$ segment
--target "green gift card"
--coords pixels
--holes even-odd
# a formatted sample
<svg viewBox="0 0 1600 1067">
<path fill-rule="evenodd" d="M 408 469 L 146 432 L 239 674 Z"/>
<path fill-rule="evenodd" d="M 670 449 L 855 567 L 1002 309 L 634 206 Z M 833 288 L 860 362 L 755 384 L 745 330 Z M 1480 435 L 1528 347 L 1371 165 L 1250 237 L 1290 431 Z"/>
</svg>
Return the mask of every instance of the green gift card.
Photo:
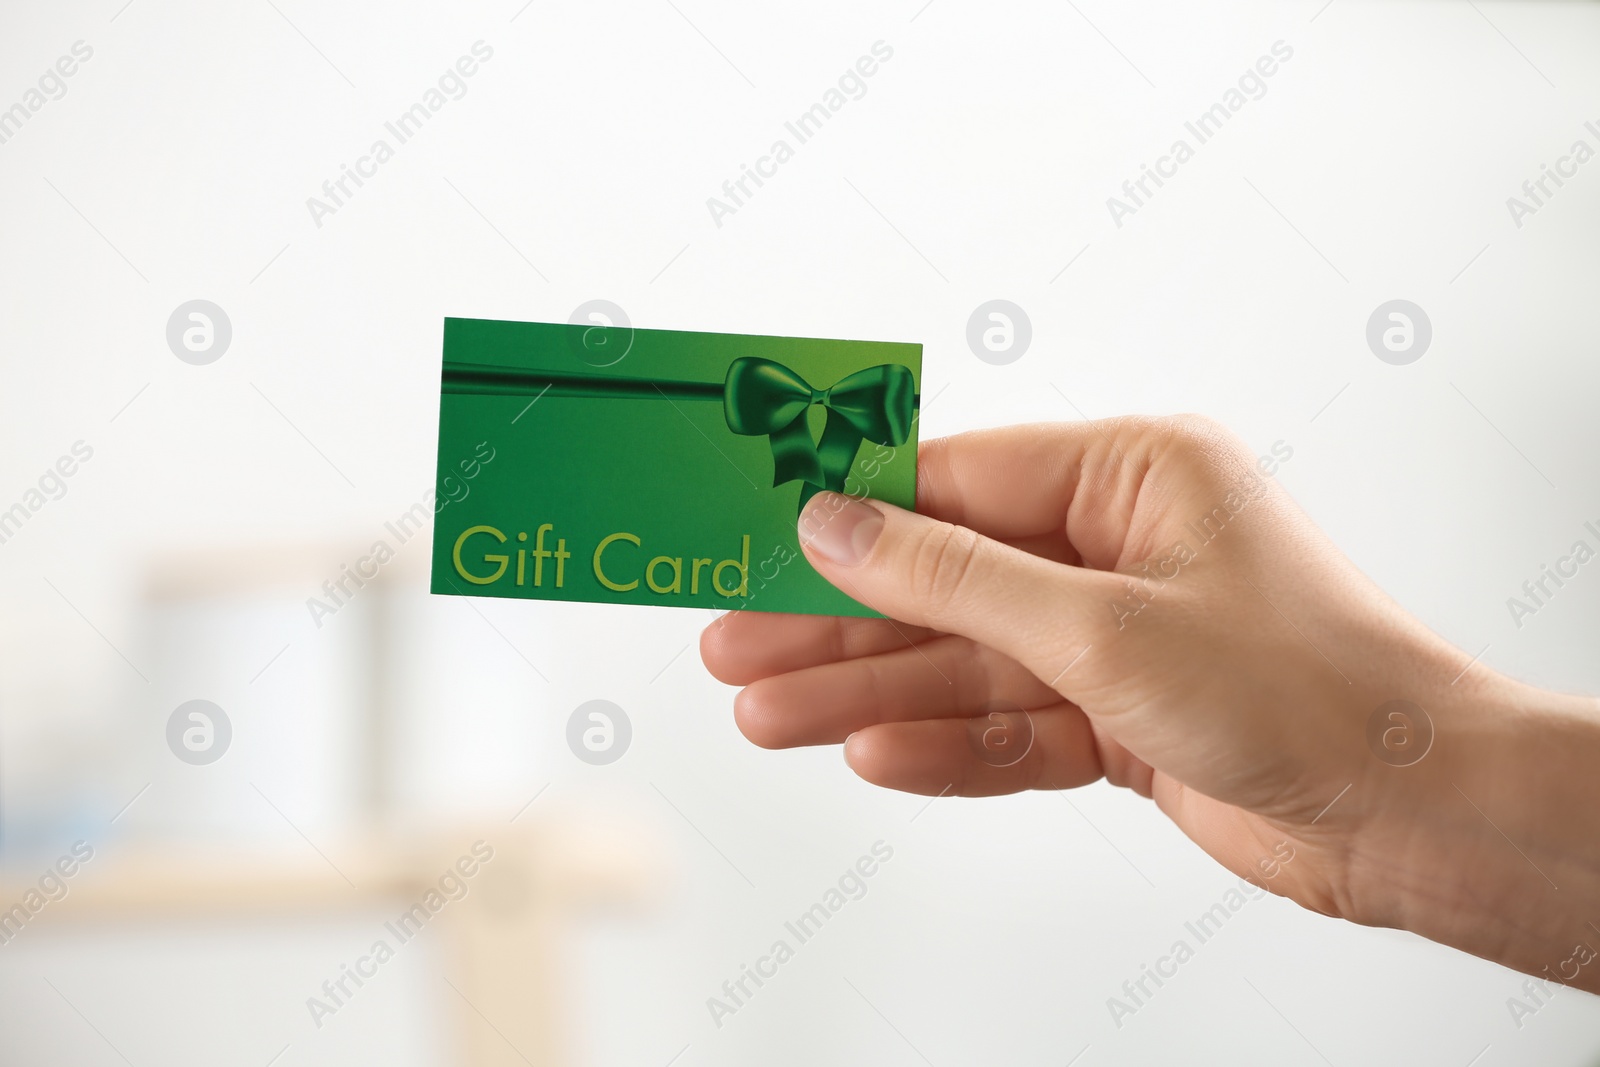
<svg viewBox="0 0 1600 1067">
<path fill-rule="evenodd" d="M 802 504 L 822 489 L 881 499 L 908 509 L 914 507 L 921 345 L 915 344 L 752 336 L 451 318 L 445 320 L 438 465 L 440 506 L 435 519 L 432 577 L 433 593 L 840 615 L 876 615 L 820 578 L 799 550 L 796 526 Z"/>
</svg>

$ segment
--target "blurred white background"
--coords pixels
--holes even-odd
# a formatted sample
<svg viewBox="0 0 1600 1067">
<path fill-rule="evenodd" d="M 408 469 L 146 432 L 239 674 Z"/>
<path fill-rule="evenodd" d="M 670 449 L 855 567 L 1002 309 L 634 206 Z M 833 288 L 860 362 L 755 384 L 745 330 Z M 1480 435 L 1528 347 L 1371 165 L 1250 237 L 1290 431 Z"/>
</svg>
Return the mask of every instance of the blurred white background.
<svg viewBox="0 0 1600 1067">
<path fill-rule="evenodd" d="M 1134 1016 L 1116 1026 L 1106 1003 L 1235 883 L 1138 798 L 1111 790 L 934 803 L 862 785 L 831 749 L 772 754 L 745 743 L 692 645 L 707 613 L 428 597 L 424 540 L 403 544 L 380 578 L 319 628 L 304 605 L 431 488 L 443 316 L 562 321 L 587 299 L 615 300 L 640 327 L 918 341 L 926 346 L 924 437 L 1011 422 L 1194 410 L 1225 420 L 1256 447 L 1293 446 L 1279 478 L 1349 554 L 1399 601 L 1486 664 L 1547 686 L 1600 693 L 1600 577 L 1586 572 L 1519 629 L 1505 602 L 1600 518 L 1596 361 L 1600 161 L 1586 165 L 1518 227 L 1506 202 L 1600 125 L 1600 9 L 1589 3 L 968 3 L 957 0 L 750 6 L 716 0 L 317 5 L 300 0 L 100 0 L 46 5 L 8 1 L 0 18 L 0 110 L 20 102 L 80 40 L 93 52 L 0 142 L 0 508 L 30 508 L 0 558 L 0 909 L 81 839 L 96 854 L 0 953 L 0 1061 L 33 1065 L 470 1063 L 673 1064 L 1597 1064 L 1600 1000 L 1567 990 L 1519 1024 L 1507 1007 L 1523 977 L 1402 934 L 1343 926 L 1273 898 L 1249 904 Z M 418 882 L 374 873 L 426 838 L 425 882 L 481 836 L 539 885 L 537 993 L 485 1000 L 442 931 L 402 954 L 319 1028 L 305 1001 L 369 947 Z M 894 859 L 736 1014 L 715 1023 L 707 1004 L 879 840 Z M 879 40 L 894 56 L 755 196 L 718 226 L 706 206 Z M 1281 40 L 1293 55 L 1146 205 L 1116 226 L 1106 205 Z M 493 55 L 320 226 L 307 205 L 481 40 Z M 632 748 L 611 766 L 587 766 L 567 750 L 567 716 L 589 699 L 613 700 L 632 720 Z M 1416 302 L 1433 322 L 1432 347 L 1406 367 L 1380 362 L 1365 342 L 1368 315 L 1392 298 Z M 192 698 L 225 708 L 234 734 L 223 759 L 191 767 L 166 748 L 167 717 Z M 1026 310 L 1033 342 L 1018 361 L 996 367 L 968 350 L 967 317 L 996 297 Z M 190 366 L 167 347 L 168 316 L 194 298 L 225 309 L 233 340 L 215 363 Z M 80 440 L 93 454 L 37 511 L 26 494 Z"/>
</svg>

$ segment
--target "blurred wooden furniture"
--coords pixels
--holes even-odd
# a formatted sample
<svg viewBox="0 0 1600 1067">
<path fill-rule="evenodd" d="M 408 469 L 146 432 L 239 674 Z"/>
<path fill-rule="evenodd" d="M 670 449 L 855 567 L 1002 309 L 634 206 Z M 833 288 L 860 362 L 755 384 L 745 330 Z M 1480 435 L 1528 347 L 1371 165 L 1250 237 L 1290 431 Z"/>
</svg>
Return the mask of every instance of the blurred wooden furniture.
<svg viewBox="0 0 1600 1067">
<path fill-rule="evenodd" d="M 188 849 L 166 838 L 168 823 L 143 832 L 131 827 L 142 811 L 118 828 L 133 835 L 127 844 L 93 842 L 98 852 L 89 873 L 73 879 L 69 894 L 40 914 L 52 929 L 93 922 L 133 926 L 152 920 L 285 918 L 305 921 L 355 910 L 389 916 L 371 934 L 398 949 L 403 915 L 411 914 L 443 951 L 444 967 L 436 988 L 442 1018 L 451 1021 L 463 1067 L 549 1067 L 571 1061 L 565 1041 L 574 1006 L 566 999 L 563 941 L 584 911 L 630 905 L 647 897 L 656 867 L 649 844 L 612 826 L 588 826 L 548 814 L 549 801 L 511 820 L 411 833 L 408 818 L 396 812 L 396 741 L 402 670 L 430 654 L 396 627 L 398 595 L 426 604 L 428 554 L 424 529 L 381 573 L 362 581 L 349 611 L 338 614 L 349 655 L 329 656 L 325 633 L 320 673 L 308 675 L 300 692 L 335 693 L 324 712 L 358 739 L 336 770 L 341 780 L 356 783 L 353 809 L 319 812 L 353 828 L 354 837 L 289 851 Z M 341 546 L 229 546 L 223 551 L 188 550 L 148 562 L 139 627 L 169 659 L 148 665 L 157 679 L 183 680 L 246 654 L 238 639 L 255 619 L 281 620 L 287 603 L 299 640 L 313 644 L 299 601 L 365 550 L 356 542 Z M 156 765 L 177 776 L 156 789 L 157 798 L 182 782 L 197 813 L 210 810 L 206 779 L 185 775 L 153 738 Z M 440 882 L 481 840 L 494 856 L 461 881 L 466 893 L 453 901 Z M 30 884 L 5 885 L 0 875 L 0 901 L 20 900 Z M 425 905 L 431 892 L 444 902 L 435 912 Z M 525 664 L 508 661 L 510 676 L 519 678 Z M 253 663 L 264 659 L 264 648 L 247 652 Z"/>
<path fill-rule="evenodd" d="M 375 926 L 372 939 L 399 949 L 420 928 L 441 948 L 445 967 L 436 988 L 441 1017 L 449 1022 L 463 1067 L 550 1067 L 572 1061 L 565 1040 L 572 1006 L 565 995 L 565 939 L 586 912 L 631 907 L 647 897 L 651 872 L 642 843 L 611 830 L 524 818 L 528 822 L 460 828 L 423 839 L 352 841 L 326 850 L 338 859 L 337 868 L 313 854 L 287 861 L 255 854 L 183 851 L 135 846 L 97 856 L 85 874 L 72 879 L 70 893 L 40 914 L 40 921 L 57 930 L 72 924 L 263 918 L 309 919 L 358 909 L 388 916 L 388 923 Z M 0 900 L 19 900 L 31 884 L 0 885 Z M 463 856 L 474 859 L 472 876 L 458 876 Z M 464 891 L 441 879 L 454 871 Z M 334 1004 L 320 989 L 305 992 Z M 442 905 L 430 912 L 430 892 Z M 478 861 L 487 846 L 493 858 Z"/>
</svg>

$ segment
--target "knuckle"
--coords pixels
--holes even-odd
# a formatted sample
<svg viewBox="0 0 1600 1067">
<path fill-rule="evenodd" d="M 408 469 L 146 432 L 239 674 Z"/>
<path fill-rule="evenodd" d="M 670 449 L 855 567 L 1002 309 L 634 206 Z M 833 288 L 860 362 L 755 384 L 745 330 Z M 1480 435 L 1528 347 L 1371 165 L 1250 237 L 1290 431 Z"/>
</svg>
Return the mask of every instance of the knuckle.
<svg viewBox="0 0 1600 1067">
<path fill-rule="evenodd" d="M 978 538 L 972 531 L 952 524 L 941 523 L 930 526 L 921 536 L 913 548 L 910 559 L 909 581 L 911 593 L 935 612 L 945 611 L 959 600 L 968 581 L 977 552 Z"/>
<path fill-rule="evenodd" d="M 1228 433 L 1227 429 L 1222 423 L 1211 416 L 1199 413 L 1189 412 L 1168 416 L 1166 420 L 1176 433 L 1183 436 L 1202 439 Z"/>
<path fill-rule="evenodd" d="M 1240 444 L 1239 439 L 1229 427 L 1212 417 L 1200 414 L 1188 413 L 1168 417 L 1164 420 L 1173 441 L 1189 451 L 1200 454 L 1236 451 Z"/>
<path fill-rule="evenodd" d="M 1169 447 L 1196 476 L 1219 476 L 1234 473 L 1255 461 L 1247 445 L 1226 425 L 1210 417 L 1197 414 L 1183 414 L 1163 418 L 1161 422 Z"/>
</svg>

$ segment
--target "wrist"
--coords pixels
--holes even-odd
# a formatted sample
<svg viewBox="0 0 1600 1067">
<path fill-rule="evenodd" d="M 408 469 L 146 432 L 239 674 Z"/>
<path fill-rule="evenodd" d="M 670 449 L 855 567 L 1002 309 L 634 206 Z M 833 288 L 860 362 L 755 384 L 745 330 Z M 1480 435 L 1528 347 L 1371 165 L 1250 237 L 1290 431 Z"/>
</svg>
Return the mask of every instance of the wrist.
<svg viewBox="0 0 1600 1067">
<path fill-rule="evenodd" d="M 1377 924 L 1397 926 L 1548 981 L 1600 992 L 1600 807 L 1592 803 L 1592 784 L 1600 762 L 1600 702 L 1545 691 L 1484 671 L 1460 692 L 1444 693 L 1429 707 L 1435 733 L 1433 750 L 1413 767 L 1379 766 L 1370 774 L 1384 810 L 1368 810 L 1364 835 L 1378 846 L 1355 859 L 1370 877 L 1385 879 L 1390 893 L 1374 918 Z"/>
</svg>

